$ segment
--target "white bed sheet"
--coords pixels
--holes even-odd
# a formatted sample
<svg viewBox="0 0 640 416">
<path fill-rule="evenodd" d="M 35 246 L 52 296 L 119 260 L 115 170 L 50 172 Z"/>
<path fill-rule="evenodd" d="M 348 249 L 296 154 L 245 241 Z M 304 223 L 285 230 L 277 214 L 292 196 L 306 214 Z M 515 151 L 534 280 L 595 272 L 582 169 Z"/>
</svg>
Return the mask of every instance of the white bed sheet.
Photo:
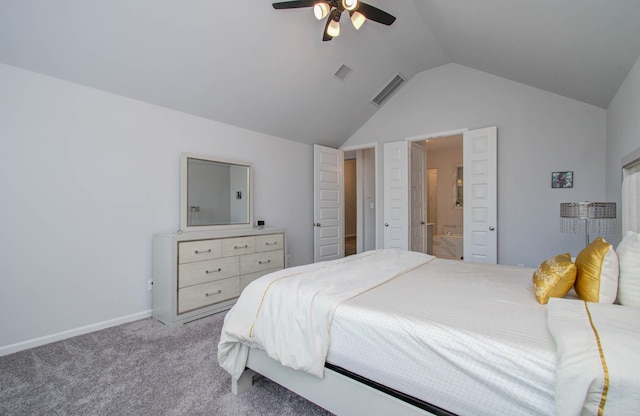
<svg viewBox="0 0 640 416">
<path fill-rule="evenodd" d="M 562 398 L 556 402 L 556 415 L 637 415 L 640 399 L 640 308 L 611 304 L 586 302 L 573 299 L 551 298 L 548 305 L 548 327 L 557 344 L 558 360 L 556 396 Z"/>
<path fill-rule="evenodd" d="M 337 306 L 331 328 L 331 341 L 327 361 L 372 380 L 460 415 L 549 415 L 554 413 L 554 394 L 556 359 L 555 344 L 547 328 L 545 305 L 538 304 L 532 290 L 532 269 L 515 267 L 473 264 L 458 261 L 438 259 Z"/>
</svg>

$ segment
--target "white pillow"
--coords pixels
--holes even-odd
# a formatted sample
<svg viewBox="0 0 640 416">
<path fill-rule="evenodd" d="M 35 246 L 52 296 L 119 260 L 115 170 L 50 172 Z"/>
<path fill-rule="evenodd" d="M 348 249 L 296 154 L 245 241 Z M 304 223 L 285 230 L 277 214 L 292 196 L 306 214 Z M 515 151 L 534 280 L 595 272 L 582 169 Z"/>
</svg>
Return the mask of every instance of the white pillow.
<svg viewBox="0 0 640 416">
<path fill-rule="evenodd" d="M 632 231 L 628 231 L 618 246 L 616 251 L 618 255 L 620 272 L 619 274 L 618 297 L 618 302 L 622 305 L 629 306 L 640 307 L 640 234 Z"/>
</svg>

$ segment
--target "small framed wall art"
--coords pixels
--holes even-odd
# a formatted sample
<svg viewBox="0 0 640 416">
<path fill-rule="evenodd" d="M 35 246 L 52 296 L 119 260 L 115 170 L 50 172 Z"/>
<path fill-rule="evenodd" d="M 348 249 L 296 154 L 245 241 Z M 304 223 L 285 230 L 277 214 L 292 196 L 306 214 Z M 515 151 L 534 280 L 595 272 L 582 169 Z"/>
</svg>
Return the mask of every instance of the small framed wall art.
<svg viewBox="0 0 640 416">
<path fill-rule="evenodd" d="M 552 188 L 573 188 L 573 171 L 561 171 L 559 172 L 552 172 L 551 183 Z"/>
</svg>

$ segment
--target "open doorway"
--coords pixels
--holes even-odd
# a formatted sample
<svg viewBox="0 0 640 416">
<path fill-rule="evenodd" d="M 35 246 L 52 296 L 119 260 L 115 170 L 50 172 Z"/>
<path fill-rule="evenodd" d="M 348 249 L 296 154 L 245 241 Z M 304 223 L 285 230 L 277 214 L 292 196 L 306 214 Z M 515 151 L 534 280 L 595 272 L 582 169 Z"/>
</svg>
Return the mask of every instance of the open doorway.
<svg viewBox="0 0 640 416">
<path fill-rule="evenodd" d="M 378 174 L 376 170 L 377 148 L 376 144 L 358 146 L 345 149 L 336 149 L 315 144 L 313 148 L 314 154 L 314 234 L 314 262 L 337 259 L 345 256 L 345 233 L 353 240 L 353 231 L 345 232 L 345 159 L 355 159 L 356 229 L 355 234 L 356 248 L 355 252 L 359 253 L 377 248 L 380 244 L 376 221 L 376 200 L 378 181 Z M 353 195 L 353 186 L 347 186 L 348 192 Z M 348 254 L 355 254 L 351 247 Z"/>
<path fill-rule="evenodd" d="M 410 153 L 410 210 L 411 250 L 427 253 L 442 258 L 461 260 L 464 254 L 464 231 L 463 162 L 463 134 L 452 135 L 411 142 Z"/>
<path fill-rule="evenodd" d="M 463 134 L 426 140 L 425 153 L 426 166 L 425 191 L 427 196 L 426 211 L 427 225 L 431 232 L 426 235 L 432 240 L 427 242 L 427 246 L 432 247 L 432 253 L 435 257 L 462 260 L 464 252 L 464 223 Z"/>
<path fill-rule="evenodd" d="M 345 256 L 351 255 L 376 248 L 376 198 L 375 147 L 345 151 L 344 156 L 344 186 L 345 226 L 344 238 Z"/>
</svg>

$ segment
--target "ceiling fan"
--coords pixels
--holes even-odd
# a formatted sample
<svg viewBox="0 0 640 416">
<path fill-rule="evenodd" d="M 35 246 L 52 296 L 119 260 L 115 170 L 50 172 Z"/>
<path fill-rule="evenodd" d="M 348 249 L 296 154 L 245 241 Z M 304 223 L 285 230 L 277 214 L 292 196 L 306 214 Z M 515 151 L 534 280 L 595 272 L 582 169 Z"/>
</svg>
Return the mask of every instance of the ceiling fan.
<svg viewBox="0 0 640 416">
<path fill-rule="evenodd" d="M 275 9 L 291 9 L 298 8 L 313 7 L 315 17 L 319 20 L 327 17 L 327 20 L 323 36 L 323 41 L 329 41 L 338 36 L 340 32 L 339 20 L 343 11 L 348 11 L 353 25 L 358 30 L 367 19 L 389 26 L 397 19 L 388 13 L 375 7 L 358 0 L 292 0 L 294 1 L 276 2 L 272 4 Z"/>
</svg>

